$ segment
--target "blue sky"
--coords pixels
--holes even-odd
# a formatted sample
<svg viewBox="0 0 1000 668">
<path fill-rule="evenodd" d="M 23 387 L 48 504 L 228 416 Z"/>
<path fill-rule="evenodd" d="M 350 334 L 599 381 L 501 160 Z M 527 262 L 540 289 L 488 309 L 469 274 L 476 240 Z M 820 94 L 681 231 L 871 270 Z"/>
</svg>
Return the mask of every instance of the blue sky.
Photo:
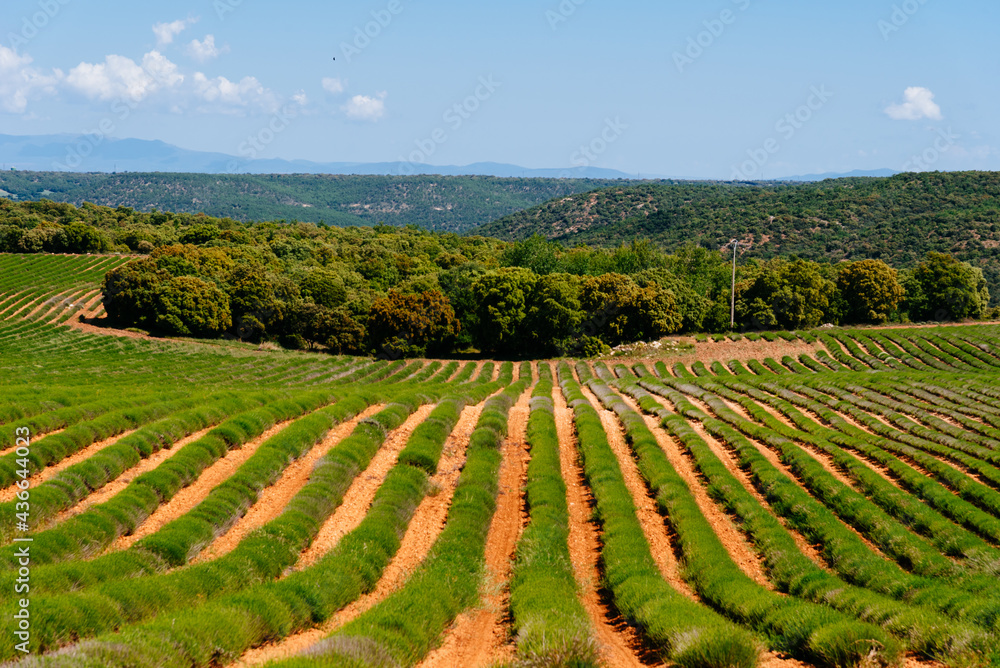
<svg viewBox="0 0 1000 668">
<path fill-rule="evenodd" d="M 857 169 L 1000 169 L 996 111 L 1000 103 L 1000 53 L 995 46 L 1000 4 L 965 0 L 837 0 L 734 0 L 643 2 L 628 0 L 510 0 L 494 3 L 397 0 L 263 2 L 259 0 L 186 0 L 162 1 L 6 0 L 0 32 L 0 134 L 98 133 L 120 138 L 158 139 L 186 148 L 249 157 L 368 162 L 408 160 L 442 165 L 494 160 L 536 168 L 590 165 L 639 174 L 705 178 L 754 178 Z"/>
</svg>

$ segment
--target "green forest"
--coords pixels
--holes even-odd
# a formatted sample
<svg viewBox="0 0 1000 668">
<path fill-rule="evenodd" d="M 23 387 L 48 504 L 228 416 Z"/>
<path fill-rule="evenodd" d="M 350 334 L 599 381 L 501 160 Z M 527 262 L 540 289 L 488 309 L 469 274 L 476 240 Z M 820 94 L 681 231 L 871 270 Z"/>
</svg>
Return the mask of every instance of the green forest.
<svg viewBox="0 0 1000 668">
<path fill-rule="evenodd" d="M 611 185 L 616 181 L 563 179 L 426 176 L 299 175 L 232 175 L 153 173 L 68 173 L 12 171 L 0 173 L 0 196 L 19 201 L 51 200 L 79 205 L 89 202 L 114 208 L 122 206 L 144 212 L 165 211 L 227 217 L 242 221 L 282 220 L 322 223 L 340 226 L 386 224 L 400 226 L 410 224 L 433 230 L 461 232 L 551 199 Z"/>
<path fill-rule="evenodd" d="M 498 220 L 478 229 L 474 233 L 511 240 L 524 239 L 536 234 L 571 245 L 581 243 L 610 247 L 635 238 L 650 239 L 669 252 L 690 244 L 716 250 L 734 238 L 753 243 L 748 257 L 766 258 L 795 256 L 817 261 L 880 259 L 897 268 L 913 268 L 929 251 L 947 253 L 982 268 L 994 297 L 1000 293 L 1000 173 L 988 172 L 904 173 L 890 178 L 846 178 L 807 184 L 658 182 L 615 187 L 555 200 Z"/>
<path fill-rule="evenodd" d="M 197 214 L 140 213 L 125 207 L 76 206 L 48 201 L 16 203 L 0 199 L 0 251 L 11 253 L 128 253 L 137 257 L 104 277 L 103 304 L 111 324 L 164 335 L 279 342 L 286 347 L 399 358 L 483 353 L 503 358 L 595 355 L 624 343 L 657 339 L 672 333 L 813 329 L 824 324 L 876 324 L 884 322 L 981 319 L 995 316 L 983 271 L 948 254 L 929 252 L 912 267 L 899 270 L 875 258 L 833 264 L 794 257 L 741 259 L 736 279 L 734 327 L 730 323 L 732 269 L 728 255 L 689 243 L 669 253 L 652 241 L 640 240 L 610 248 L 565 245 L 536 235 L 519 242 L 422 230 L 415 226 L 336 227 L 309 223 L 243 222 Z"/>
</svg>

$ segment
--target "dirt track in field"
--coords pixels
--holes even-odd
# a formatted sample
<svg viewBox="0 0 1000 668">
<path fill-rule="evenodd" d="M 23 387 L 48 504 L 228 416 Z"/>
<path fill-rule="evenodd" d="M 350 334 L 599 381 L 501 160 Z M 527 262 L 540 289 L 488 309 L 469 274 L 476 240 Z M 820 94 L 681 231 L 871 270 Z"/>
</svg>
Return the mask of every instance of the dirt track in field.
<svg viewBox="0 0 1000 668">
<path fill-rule="evenodd" d="M 62 471 L 69 467 L 87 460 L 105 448 L 130 435 L 138 430 L 133 429 L 121 433 L 115 436 L 96 442 L 55 464 L 46 467 L 28 478 L 32 486 L 36 486 L 50 479 Z M 9 502 L 14 500 L 19 489 L 14 485 L 0 491 L 0 502 Z"/>
<path fill-rule="evenodd" d="M 523 495 L 530 455 L 527 443 L 527 426 L 532 388 L 528 388 L 510 410 L 508 422 L 508 435 L 502 447 L 503 460 L 499 475 L 499 492 L 496 511 L 492 520 L 485 549 L 487 574 L 481 605 L 460 615 L 445 636 L 441 647 L 432 652 L 419 664 L 420 668 L 451 668 L 457 666 L 472 668 L 483 668 L 499 661 L 511 659 L 515 649 L 508 639 L 504 616 L 508 606 L 509 594 L 508 585 L 516 546 L 527 519 Z"/>
<path fill-rule="evenodd" d="M 356 478 L 346 492 L 342 503 L 322 525 L 316 537 L 311 544 L 301 555 L 295 567 L 301 569 L 310 566 L 335 547 L 342 537 L 357 527 L 363 519 L 385 477 L 395 464 L 399 454 L 403 449 L 414 430 L 426 419 L 435 408 L 435 404 L 428 404 L 420 407 L 398 428 L 390 433 L 365 470 Z"/>
<path fill-rule="evenodd" d="M 654 559 L 662 576 L 678 591 L 690 599 L 698 601 L 698 596 L 682 578 L 680 565 L 676 556 L 670 529 L 657 509 L 656 503 L 645 482 L 632 455 L 631 449 L 626 440 L 622 425 L 614 412 L 603 408 L 598 397 L 592 393 L 586 385 L 581 385 L 585 395 L 599 413 L 609 444 L 617 459 L 627 486 L 632 495 L 639 521 L 650 547 Z"/>
<path fill-rule="evenodd" d="M 220 536 L 198 555 L 191 563 L 200 563 L 221 557 L 231 551 L 252 531 L 263 526 L 280 515 L 289 503 L 308 482 L 317 463 L 338 444 L 350 435 L 360 421 L 373 415 L 384 407 L 380 405 L 369 407 L 353 418 L 334 427 L 325 438 L 302 457 L 290 464 L 274 484 L 264 489 L 256 502 L 241 519 L 236 522 L 227 532 Z"/>
<path fill-rule="evenodd" d="M 747 438 L 762 456 L 773 466 L 790 481 L 811 497 L 815 498 L 802 481 L 796 476 L 781 462 L 779 457 L 773 450 L 751 438 Z M 845 527 L 853 533 L 876 554 L 884 558 L 889 559 L 876 545 L 850 525 L 842 522 Z M 697 403 L 707 414 L 713 417 L 718 417 L 705 403 Z M 688 423 L 694 428 L 702 426 L 698 420 L 688 419 Z M 697 402 L 695 398 L 687 396 L 693 402 Z"/>
<path fill-rule="evenodd" d="M 165 525 L 193 509 L 217 486 L 226 480 L 268 440 L 280 432 L 294 420 L 289 420 L 274 425 L 258 437 L 229 452 L 206 469 L 201 474 L 192 484 L 179 490 L 170 501 L 161 505 L 143 522 L 137 527 L 134 533 L 120 537 L 108 548 L 107 553 L 129 548 L 137 541 L 157 531 Z"/>
<path fill-rule="evenodd" d="M 342 609 L 321 625 L 289 636 L 278 642 L 250 650 L 242 655 L 232 668 L 244 668 L 295 656 L 375 605 L 401 586 L 423 561 L 444 526 L 454 489 L 464 463 L 470 436 L 484 407 L 483 403 L 474 406 L 468 406 L 463 410 L 456 426 L 446 441 L 436 474 L 430 480 L 432 491 L 423 500 L 416 510 L 402 539 L 399 549 L 373 590 Z"/>
<path fill-rule="evenodd" d="M 590 618 L 606 665 L 613 668 L 638 668 L 643 665 L 638 658 L 641 652 L 641 640 L 632 628 L 623 625 L 617 615 L 601 599 L 599 589 L 601 577 L 598 566 L 601 546 L 599 532 L 591 520 L 592 498 L 578 458 L 577 440 L 572 411 L 568 406 L 561 391 L 556 386 L 553 393 L 556 425 L 560 447 L 560 461 L 567 488 L 567 498 L 569 510 L 569 549 L 575 575 L 580 588 L 582 603 Z"/>
<path fill-rule="evenodd" d="M 667 434 L 657 423 L 652 431 L 671 464 L 690 489 L 700 510 L 715 530 L 716 534 L 737 566 L 749 577 L 762 586 L 774 590 L 773 586 L 767 578 L 760 559 L 744 535 L 735 525 L 732 520 L 710 497 L 693 463 L 682 444 L 676 439 Z M 692 427 L 701 425 L 690 418 L 688 422 Z"/>
<path fill-rule="evenodd" d="M 125 471 L 118 477 L 92 493 L 70 508 L 60 513 L 51 521 L 50 525 L 55 525 L 86 510 L 92 506 L 106 502 L 128 486 L 137 476 L 152 470 L 168 459 L 185 446 L 200 439 L 213 429 L 213 425 L 170 444 L 165 445 L 157 452 L 142 460 L 133 467 Z"/>
</svg>

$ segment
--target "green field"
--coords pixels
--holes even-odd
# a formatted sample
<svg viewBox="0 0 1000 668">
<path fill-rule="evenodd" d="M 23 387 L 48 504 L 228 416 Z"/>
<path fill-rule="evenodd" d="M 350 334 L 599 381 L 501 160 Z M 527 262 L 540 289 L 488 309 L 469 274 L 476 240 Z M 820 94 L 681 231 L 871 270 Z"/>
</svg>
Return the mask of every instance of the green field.
<svg viewBox="0 0 1000 668">
<path fill-rule="evenodd" d="M 527 362 L 371 359 L 296 352 L 227 340 L 162 339 L 103 327 L 99 281 L 127 256 L 0 255 L 0 604 L 5 623 L 0 659 L 16 666 L 616 666 L 755 666 L 1000 665 L 1000 346 L 1000 327 L 993 325 L 818 330 L 697 340 L 671 354 Z"/>
</svg>

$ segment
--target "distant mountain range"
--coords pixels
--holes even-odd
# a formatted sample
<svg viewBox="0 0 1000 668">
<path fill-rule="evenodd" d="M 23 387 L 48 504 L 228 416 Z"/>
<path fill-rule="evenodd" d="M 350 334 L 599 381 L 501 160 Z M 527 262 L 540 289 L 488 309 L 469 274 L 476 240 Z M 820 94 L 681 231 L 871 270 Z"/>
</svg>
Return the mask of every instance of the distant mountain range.
<svg viewBox="0 0 1000 668">
<path fill-rule="evenodd" d="M 0 164 L 22 170 L 46 172 L 152 172 L 230 174 L 325 174 L 405 176 L 414 175 L 470 175 L 504 177 L 596 179 L 635 179 L 633 175 L 616 170 L 591 167 L 536 169 L 501 163 L 483 162 L 462 166 L 440 166 L 403 162 L 360 163 L 348 162 L 321 163 L 303 160 L 263 159 L 250 160 L 226 154 L 188 150 L 159 141 L 132 139 L 105 139 L 98 141 L 94 136 L 65 134 L 29 136 L 0 135 Z"/>
</svg>

